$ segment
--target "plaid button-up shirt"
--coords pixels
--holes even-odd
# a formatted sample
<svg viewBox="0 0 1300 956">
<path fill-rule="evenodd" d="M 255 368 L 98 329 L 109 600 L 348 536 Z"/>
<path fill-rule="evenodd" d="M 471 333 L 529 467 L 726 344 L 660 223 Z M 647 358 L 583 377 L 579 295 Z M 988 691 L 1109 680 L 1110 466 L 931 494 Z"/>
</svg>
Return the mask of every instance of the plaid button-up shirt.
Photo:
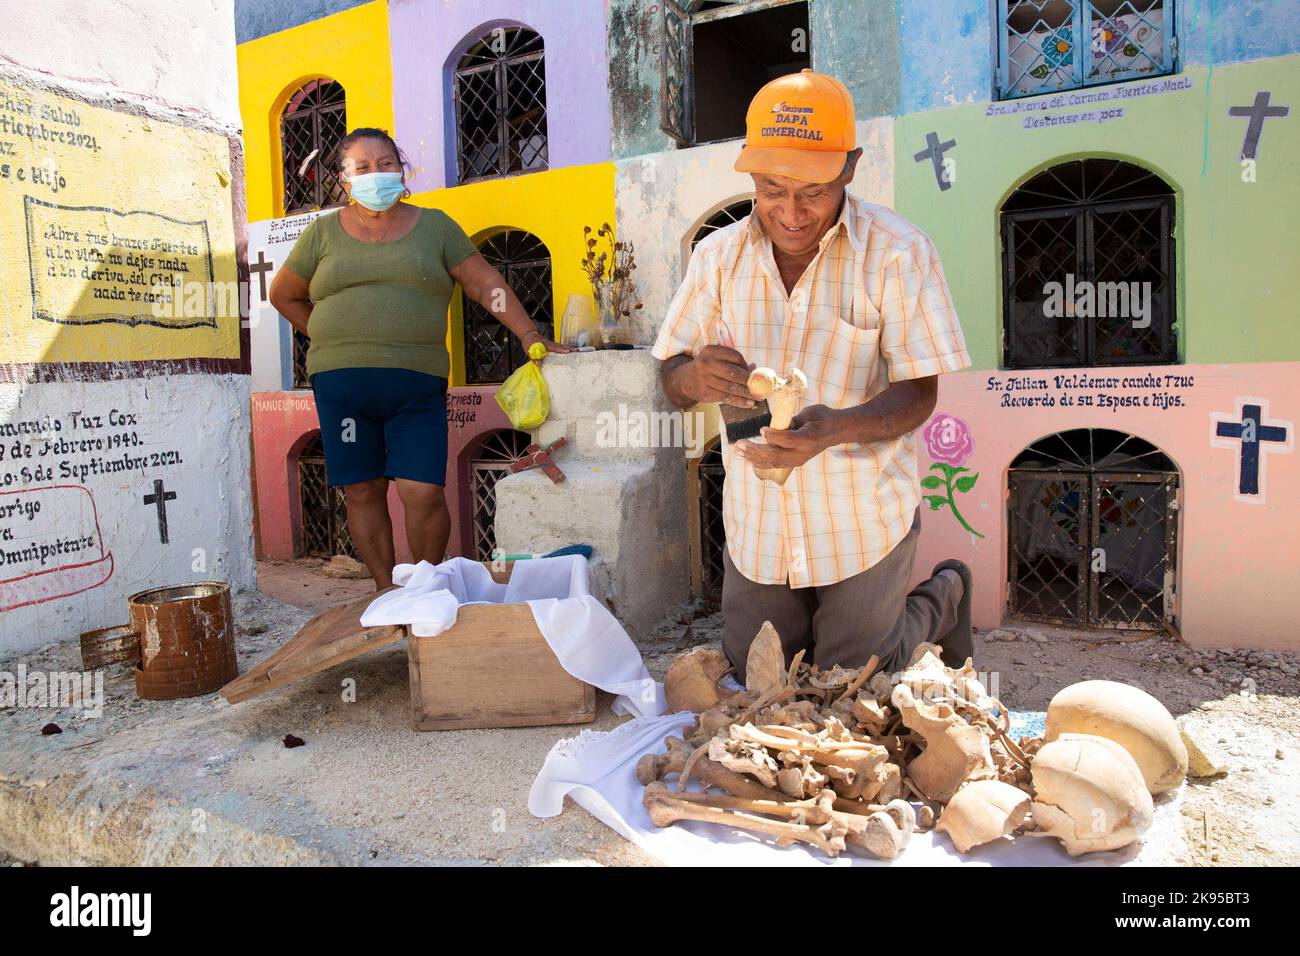
<svg viewBox="0 0 1300 956">
<path fill-rule="evenodd" d="M 652 353 L 661 360 L 725 342 L 723 320 L 745 360 L 783 373 L 799 367 L 810 383 L 806 403 L 842 408 L 863 404 L 896 382 L 959 370 L 971 364 L 935 247 L 920 229 L 888 208 L 847 196 L 839 219 L 820 241 L 820 250 L 788 295 L 775 262 L 771 243 L 756 215 L 713 233 L 694 249 L 686 276 L 670 306 Z M 760 479 L 723 437 L 724 523 L 729 554 L 737 570 L 754 582 L 799 587 L 830 585 L 865 571 L 884 558 L 909 532 L 920 497 L 914 433 L 891 440 L 837 445 L 795 469 L 783 487 Z"/>
</svg>

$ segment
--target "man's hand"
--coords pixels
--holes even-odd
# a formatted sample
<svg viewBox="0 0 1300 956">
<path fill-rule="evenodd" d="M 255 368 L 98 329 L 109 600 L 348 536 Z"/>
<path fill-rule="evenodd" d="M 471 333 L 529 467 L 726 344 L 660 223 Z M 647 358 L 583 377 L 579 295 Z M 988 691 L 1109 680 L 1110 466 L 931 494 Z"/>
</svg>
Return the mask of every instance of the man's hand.
<svg viewBox="0 0 1300 956">
<path fill-rule="evenodd" d="M 740 353 L 733 349 L 718 345 L 707 345 L 695 357 L 670 367 L 665 383 L 672 399 L 684 398 L 689 401 L 676 401 L 680 405 L 707 402 L 720 402 L 744 408 L 753 408 L 756 403 L 748 391 L 747 383 L 751 368 Z"/>
<path fill-rule="evenodd" d="M 792 421 L 790 430 L 761 429 L 761 434 L 766 444 L 743 440 L 735 444 L 736 451 L 756 468 L 798 467 L 827 449 L 843 442 L 841 413 L 824 405 L 812 405 L 803 409 Z"/>
</svg>

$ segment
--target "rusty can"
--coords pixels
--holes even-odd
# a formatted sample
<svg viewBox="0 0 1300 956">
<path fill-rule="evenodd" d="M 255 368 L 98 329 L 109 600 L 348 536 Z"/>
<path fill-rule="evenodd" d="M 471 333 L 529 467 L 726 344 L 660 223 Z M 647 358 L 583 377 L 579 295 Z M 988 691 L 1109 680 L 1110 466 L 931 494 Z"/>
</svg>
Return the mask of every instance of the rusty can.
<svg viewBox="0 0 1300 956">
<path fill-rule="evenodd" d="M 92 670 L 118 663 L 138 663 L 140 659 L 140 642 L 138 633 L 129 623 L 85 632 L 80 635 L 81 652 L 84 669 Z"/>
<path fill-rule="evenodd" d="M 229 587 L 225 582 L 200 582 L 137 592 L 128 598 L 131 628 L 139 634 L 140 664 L 135 673 L 137 692 L 140 698 L 158 700 L 197 696 L 215 691 L 238 676 Z"/>
</svg>

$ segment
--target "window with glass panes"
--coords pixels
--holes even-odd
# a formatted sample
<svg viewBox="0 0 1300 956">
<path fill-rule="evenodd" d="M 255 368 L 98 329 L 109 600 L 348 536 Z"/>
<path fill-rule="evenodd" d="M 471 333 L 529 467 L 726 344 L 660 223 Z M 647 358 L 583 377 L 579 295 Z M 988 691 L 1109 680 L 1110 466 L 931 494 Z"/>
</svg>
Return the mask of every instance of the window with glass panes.
<svg viewBox="0 0 1300 956">
<path fill-rule="evenodd" d="M 995 32 L 998 47 L 996 92 L 1002 100 L 1173 73 L 1177 68 L 1174 0 L 994 0 Z"/>
</svg>

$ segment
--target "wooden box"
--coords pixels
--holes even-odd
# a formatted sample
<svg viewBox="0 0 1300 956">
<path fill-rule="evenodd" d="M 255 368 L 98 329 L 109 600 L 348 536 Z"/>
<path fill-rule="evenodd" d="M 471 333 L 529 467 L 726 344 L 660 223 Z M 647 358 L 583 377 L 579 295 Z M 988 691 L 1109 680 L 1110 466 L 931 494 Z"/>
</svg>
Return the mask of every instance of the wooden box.
<svg viewBox="0 0 1300 956">
<path fill-rule="evenodd" d="M 456 625 L 434 637 L 407 636 L 413 728 L 418 731 L 553 725 L 591 722 L 595 717 L 595 688 L 565 672 L 538 629 L 528 604 L 514 604 L 473 604 L 460 607 Z M 509 568 L 492 574 L 502 584 L 509 576 Z"/>
<path fill-rule="evenodd" d="M 460 607 L 456 625 L 433 638 L 410 635 L 402 625 L 362 627 L 359 619 L 376 595 L 368 594 L 317 615 L 281 648 L 220 690 L 230 704 L 245 700 L 402 640 L 407 639 L 413 728 L 418 731 L 553 725 L 589 722 L 595 719 L 595 688 L 566 673 L 537 628 L 528 604 L 477 604 Z M 498 584 L 509 580 L 510 568 L 498 572 L 486 565 Z"/>
</svg>

